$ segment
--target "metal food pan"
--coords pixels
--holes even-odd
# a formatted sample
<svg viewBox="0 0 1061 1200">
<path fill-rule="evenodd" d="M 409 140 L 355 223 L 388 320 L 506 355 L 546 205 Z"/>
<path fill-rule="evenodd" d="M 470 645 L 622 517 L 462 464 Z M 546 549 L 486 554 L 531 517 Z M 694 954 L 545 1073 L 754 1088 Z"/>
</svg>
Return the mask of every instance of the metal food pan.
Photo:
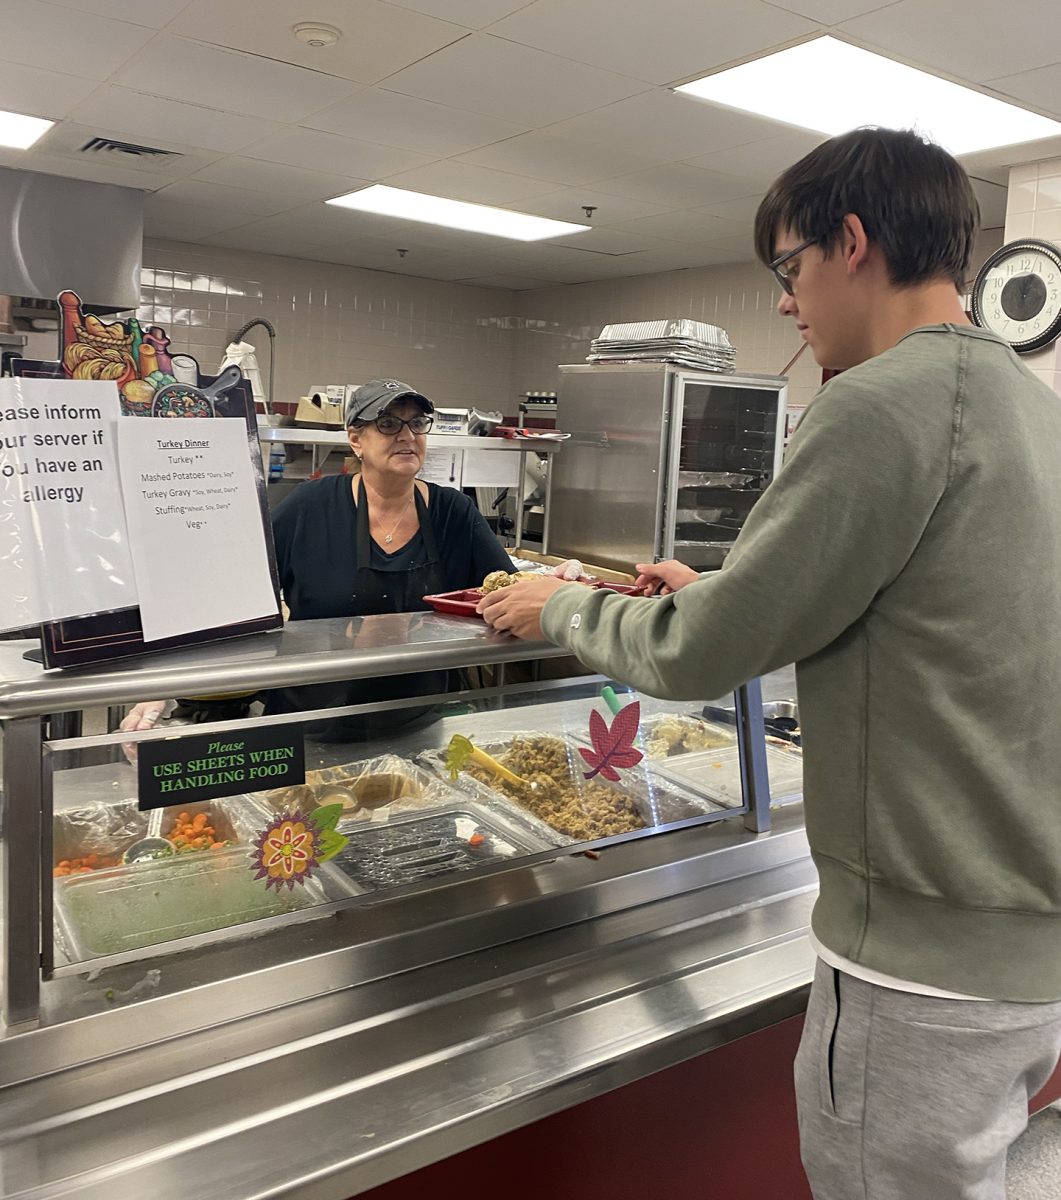
<svg viewBox="0 0 1061 1200">
<path fill-rule="evenodd" d="M 671 779 L 708 800 L 728 808 L 741 807 L 744 802 L 738 748 L 735 744 L 729 748 L 677 755 L 655 763 L 653 768 L 658 775 Z M 802 796 L 802 761 L 800 756 L 768 745 L 765 750 L 772 803 L 780 803 Z"/>
<path fill-rule="evenodd" d="M 385 822 L 368 824 L 349 831 L 348 845 L 330 864 L 363 892 L 410 885 L 458 872 L 465 872 L 553 848 L 550 843 L 529 835 L 521 819 L 509 820 L 501 807 L 466 802 L 457 807 L 407 815 Z"/>
<path fill-rule="evenodd" d="M 248 798 L 267 815 L 296 810 L 309 814 L 322 804 L 343 803 L 344 811 L 340 824 L 344 829 L 351 823 L 390 817 L 402 812 L 433 808 L 453 803 L 455 797 L 454 790 L 437 775 L 409 760 L 393 755 L 383 755 L 369 759 L 307 772 L 305 784 L 253 793 Z"/>
<path fill-rule="evenodd" d="M 598 775 L 591 782 L 617 793 L 632 805 L 640 825 L 623 831 L 603 830 L 598 836 L 603 838 L 705 816 L 720 809 L 719 805 L 686 788 L 680 780 L 662 776 L 653 765 L 648 770 L 643 766 L 622 770 L 620 782 L 611 782 Z M 489 741 L 476 744 L 488 754 L 502 761 L 514 738 L 546 738 L 559 741 L 564 748 L 568 766 L 568 782 L 578 790 L 588 768 L 578 751 L 589 744 L 568 735 L 521 730 L 510 734 L 494 733 Z M 462 771 L 457 784 L 474 796 L 486 797 L 491 801 L 504 800 L 525 810 L 521 797 L 507 792 L 500 786 L 482 782 Z M 576 837 L 566 830 L 558 828 L 527 807 L 528 817 L 544 826 L 558 845 L 569 845 L 584 841 L 596 840 L 596 836 Z M 436 770 L 444 771 L 444 755 L 439 752 L 426 752 L 422 758 Z"/>
<path fill-rule="evenodd" d="M 670 759 L 674 756 L 736 746 L 736 733 L 733 726 L 706 720 L 698 714 L 658 713 L 643 717 L 640 724 L 642 738 L 641 747 L 649 760 Z"/>
<path fill-rule="evenodd" d="M 53 869 L 62 862 L 94 856 L 99 860 L 94 870 L 110 870 L 121 866 L 123 853 L 135 842 L 145 837 L 149 813 L 139 810 L 134 799 L 123 800 L 58 810 L 53 817 Z M 248 831 L 245 806 L 237 799 L 217 799 L 170 806 L 163 810 L 162 837 L 171 836 L 179 812 L 193 817 L 202 812 L 207 813 L 217 838 L 235 845 L 245 841 Z"/>
</svg>

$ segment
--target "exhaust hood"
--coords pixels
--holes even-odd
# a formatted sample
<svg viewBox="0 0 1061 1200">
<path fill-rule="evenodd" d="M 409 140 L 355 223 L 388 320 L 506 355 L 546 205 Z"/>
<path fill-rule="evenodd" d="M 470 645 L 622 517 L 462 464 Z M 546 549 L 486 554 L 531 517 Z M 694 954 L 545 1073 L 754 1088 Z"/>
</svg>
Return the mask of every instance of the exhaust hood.
<svg viewBox="0 0 1061 1200">
<path fill-rule="evenodd" d="M 0 167 L 0 295 L 36 300 L 53 299 L 63 290 L 72 290 L 81 297 L 88 312 L 105 313 L 134 309 L 139 305 L 143 231 L 144 193 L 140 190 Z"/>
</svg>

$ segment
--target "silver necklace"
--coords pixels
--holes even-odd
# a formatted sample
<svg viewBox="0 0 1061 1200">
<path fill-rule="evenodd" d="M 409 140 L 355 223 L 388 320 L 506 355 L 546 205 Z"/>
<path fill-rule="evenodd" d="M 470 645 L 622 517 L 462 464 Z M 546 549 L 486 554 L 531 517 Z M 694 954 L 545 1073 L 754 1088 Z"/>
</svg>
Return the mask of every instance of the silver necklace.
<svg viewBox="0 0 1061 1200">
<path fill-rule="evenodd" d="M 403 508 L 398 519 L 390 532 L 385 535 L 383 540 L 386 545 L 390 545 L 393 541 L 394 534 L 404 518 L 408 509 L 412 502 L 412 496 Z"/>
</svg>

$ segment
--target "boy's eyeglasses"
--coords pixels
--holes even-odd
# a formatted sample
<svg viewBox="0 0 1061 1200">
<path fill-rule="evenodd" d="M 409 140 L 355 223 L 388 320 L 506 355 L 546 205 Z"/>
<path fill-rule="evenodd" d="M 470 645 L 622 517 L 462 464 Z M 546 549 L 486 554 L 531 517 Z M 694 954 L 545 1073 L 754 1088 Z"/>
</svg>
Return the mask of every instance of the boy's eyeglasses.
<svg viewBox="0 0 1061 1200">
<path fill-rule="evenodd" d="M 792 278 L 788 270 L 784 269 L 784 264 L 819 241 L 815 238 L 810 238 L 767 264 L 784 292 L 789 295 L 794 295 Z"/>
<path fill-rule="evenodd" d="M 391 414 L 383 414 L 374 419 L 374 423 L 378 431 L 383 435 L 390 436 L 398 434 L 404 426 L 407 426 L 414 435 L 426 434 L 433 426 L 433 415 L 421 414 L 407 420 L 403 420 Z"/>
</svg>

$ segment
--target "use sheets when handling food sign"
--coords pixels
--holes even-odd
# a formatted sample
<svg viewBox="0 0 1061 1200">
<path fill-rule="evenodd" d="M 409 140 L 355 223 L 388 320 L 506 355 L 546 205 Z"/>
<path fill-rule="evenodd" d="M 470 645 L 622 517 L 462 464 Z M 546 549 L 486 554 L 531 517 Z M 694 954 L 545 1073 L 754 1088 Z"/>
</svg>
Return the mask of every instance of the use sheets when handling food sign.
<svg viewBox="0 0 1061 1200">
<path fill-rule="evenodd" d="M 247 432 L 244 422 L 212 417 L 178 422 L 160 417 L 118 421 L 118 451 L 124 502 L 145 642 L 271 615 L 277 611 L 255 482 L 247 447 Z"/>
</svg>

